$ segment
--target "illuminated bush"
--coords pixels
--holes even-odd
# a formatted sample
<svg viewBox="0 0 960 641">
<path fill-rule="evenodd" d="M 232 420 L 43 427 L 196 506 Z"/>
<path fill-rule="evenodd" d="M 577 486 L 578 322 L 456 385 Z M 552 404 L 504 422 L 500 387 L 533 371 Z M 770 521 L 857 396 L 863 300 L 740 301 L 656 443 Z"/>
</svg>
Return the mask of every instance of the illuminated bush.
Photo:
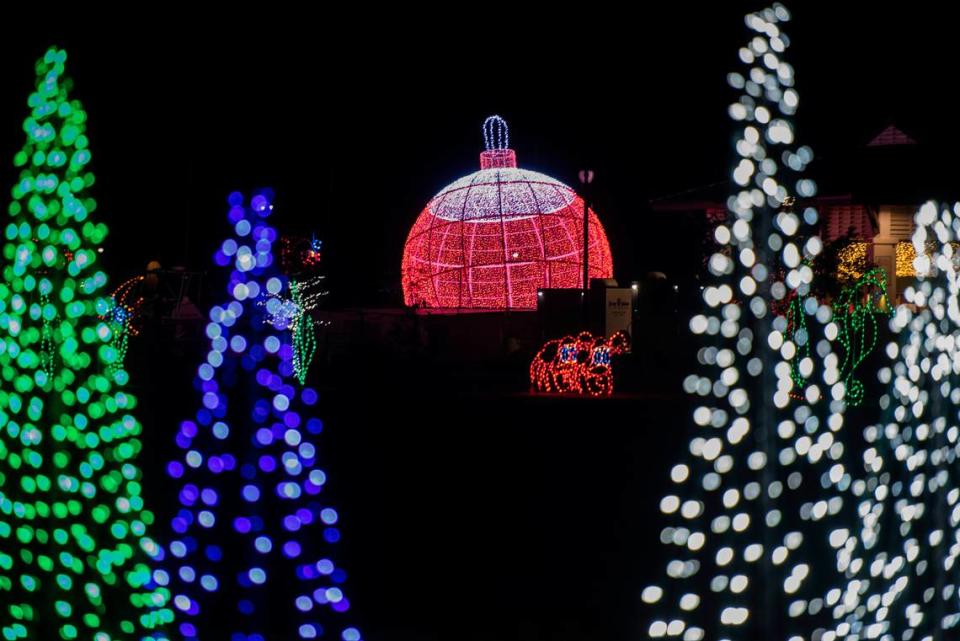
<svg viewBox="0 0 960 641">
<path fill-rule="evenodd" d="M 160 630 L 172 619 L 167 590 L 154 585 L 150 566 L 159 549 L 147 533 L 155 517 L 145 508 L 136 460 L 142 448 L 135 398 L 123 390 L 128 378 L 113 346 L 113 328 L 101 320 L 110 305 L 102 293 L 108 277 L 98 267 L 98 252 L 108 228 L 93 217 L 97 204 L 88 192 L 94 181 L 86 131 L 87 115 L 79 101 L 68 98 L 73 83 L 63 75 L 66 53 L 52 47 L 37 64 L 37 90 L 29 96 L 30 114 L 22 125 L 28 139 L 13 161 L 19 172 L 4 231 L 3 276 L 0 286 L 0 598 L 0 635 L 3 639 L 115 641 L 131 639 L 167 639 Z"/>
<path fill-rule="evenodd" d="M 848 284 L 857 280 L 868 270 L 868 243 L 860 241 L 852 241 L 838 252 L 838 265 L 836 277 L 842 284 Z"/>
<path fill-rule="evenodd" d="M 183 453 L 166 468 L 177 490 L 180 508 L 172 517 L 168 562 L 159 579 L 171 586 L 174 605 L 181 612 L 179 630 L 185 639 L 236 641 L 284 641 L 319 638 L 360 641 L 358 629 L 337 622 L 351 606 L 342 589 L 347 574 L 331 560 L 330 548 L 339 541 L 338 512 L 321 499 L 327 475 L 318 467 L 316 440 L 324 425 L 310 414 L 319 397 L 312 388 L 296 386 L 297 339 L 293 335 L 306 326 L 303 301 L 275 264 L 273 248 L 277 233 L 266 221 L 273 209 L 271 192 L 256 193 L 247 204 L 240 193 L 230 195 L 228 218 L 234 232 L 214 255 L 218 266 L 232 266 L 227 286 L 228 302 L 212 308 L 206 330 L 211 346 L 194 380 L 201 402 L 194 417 L 181 423 L 175 441 Z"/>
</svg>

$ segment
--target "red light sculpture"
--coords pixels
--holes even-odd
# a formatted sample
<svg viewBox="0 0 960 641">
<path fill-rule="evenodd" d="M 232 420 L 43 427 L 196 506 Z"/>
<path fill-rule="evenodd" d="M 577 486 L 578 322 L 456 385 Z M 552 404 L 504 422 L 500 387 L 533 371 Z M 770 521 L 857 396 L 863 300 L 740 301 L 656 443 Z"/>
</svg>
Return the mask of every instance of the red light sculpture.
<svg viewBox="0 0 960 641">
<path fill-rule="evenodd" d="M 575 337 L 570 336 L 546 342 L 531 363 L 530 372 L 531 384 L 536 392 L 564 392 L 597 396 L 610 395 L 614 388 L 612 358 L 625 352 L 630 342 L 629 334 L 622 331 L 617 332 L 608 339 L 583 331 Z"/>
<path fill-rule="evenodd" d="M 583 232 L 584 203 L 574 190 L 549 176 L 517 167 L 515 152 L 509 148 L 507 124 L 498 116 L 491 116 L 483 125 L 486 150 L 480 154 L 481 170 L 453 182 L 431 199 L 411 229 L 404 249 L 402 273 L 405 304 L 416 307 L 482 309 L 535 309 L 538 288 L 582 288 Z M 612 278 L 612 259 L 607 236 L 595 213 L 589 210 L 589 272 L 591 278 Z"/>
</svg>

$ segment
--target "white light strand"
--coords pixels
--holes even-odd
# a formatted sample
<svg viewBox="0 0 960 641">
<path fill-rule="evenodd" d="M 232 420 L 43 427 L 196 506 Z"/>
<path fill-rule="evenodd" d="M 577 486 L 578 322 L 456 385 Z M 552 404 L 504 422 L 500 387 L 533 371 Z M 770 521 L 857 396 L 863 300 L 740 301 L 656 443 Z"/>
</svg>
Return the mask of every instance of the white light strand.
<svg viewBox="0 0 960 641">
<path fill-rule="evenodd" d="M 449 185 L 431 199 L 427 207 L 435 216 L 449 221 L 484 222 L 530 218 L 562 211 L 576 201 L 577 195 L 570 187 L 544 174 L 519 168 L 492 168 L 483 169 L 463 177 Z"/>
<path fill-rule="evenodd" d="M 485 148 L 487 151 L 498 150 L 505 150 L 509 148 L 509 129 L 505 120 L 498 115 L 493 115 L 486 118 L 483 124 L 482 129 L 484 137 Z"/>
<path fill-rule="evenodd" d="M 301 292 L 301 302 L 299 306 L 294 300 L 283 295 L 281 291 L 268 291 L 265 296 L 258 300 L 258 304 L 265 307 L 268 313 L 265 319 L 268 324 L 279 329 L 289 329 L 302 316 L 317 308 L 322 300 L 329 292 L 322 287 L 326 276 L 316 275 L 297 282 Z"/>
</svg>

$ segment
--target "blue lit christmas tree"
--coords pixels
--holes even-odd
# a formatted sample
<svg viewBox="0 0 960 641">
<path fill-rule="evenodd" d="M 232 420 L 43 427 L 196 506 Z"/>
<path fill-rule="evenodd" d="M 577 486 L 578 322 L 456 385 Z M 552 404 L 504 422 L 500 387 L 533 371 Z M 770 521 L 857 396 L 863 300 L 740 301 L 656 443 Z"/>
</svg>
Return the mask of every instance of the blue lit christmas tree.
<svg viewBox="0 0 960 641">
<path fill-rule="evenodd" d="M 298 338 L 292 334 L 312 325 L 298 301 L 304 300 L 282 274 L 274 258 L 275 229 L 266 222 L 273 209 L 271 191 L 261 191 L 246 202 L 240 193 L 230 194 L 228 218 L 234 232 L 215 253 L 216 264 L 230 267 L 227 303 L 212 308 L 206 331 L 211 347 L 194 380 L 202 402 L 194 418 L 182 422 L 175 440 L 184 455 L 168 464 L 168 473 L 177 485 L 181 507 L 171 520 L 172 535 L 164 580 L 169 582 L 175 606 L 182 614 L 179 629 L 184 638 L 205 641 L 282 641 L 319 638 L 360 641 L 360 632 L 345 623 L 350 604 L 342 589 L 347 574 L 332 561 L 332 550 L 340 538 L 337 512 L 321 498 L 327 475 L 318 465 L 317 438 L 323 423 L 312 414 L 319 397 L 314 389 L 298 386 L 296 367 Z"/>
</svg>

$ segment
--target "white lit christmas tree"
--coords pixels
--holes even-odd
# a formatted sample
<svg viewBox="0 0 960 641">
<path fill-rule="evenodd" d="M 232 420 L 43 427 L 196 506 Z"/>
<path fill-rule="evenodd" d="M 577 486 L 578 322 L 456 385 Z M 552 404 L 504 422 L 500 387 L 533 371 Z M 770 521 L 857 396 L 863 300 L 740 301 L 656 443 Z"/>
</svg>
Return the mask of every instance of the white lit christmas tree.
<svg viewBox="0 0 960 641">
<path fill-rule="evenodd" d="M 799 101 L 792 68 L 783 57 L 791 41 L 781 29 L 790 16 L 784 6 L 778 4 L 745 17 L 751 40 L 738 52 L 744 70 L 728 75 L 728 82 L 740 95 L 728 110 L 735 126 L 736 161 L 731 175 L 736 187 L 727 202 L 728 219 L 714 230 L 719 249 L 708 261 L 713 280 L 703 290 L 704 312 L 692 318 L 689 328 L 703 340 L 697 356 L 703 371 L 686 378 L 684 387 L 695 399 L 693 434 L 686 457 L 671 469 L 672 489 L 659 506 L 671 521 L 659 537 L 667 549 L 665 583 L 644 588 L 643 599 L 654 607 L 646 632 L 650 638 L 722 641 L 746 640 L 825 641 L 824 631 L 831 626 L 837 595 L 824 588 L 835 577 L 833 548 L 846 543 L 850 530 L 832 524 L 843 519 L 853 522 L 842 497 L 852 481 L 844 463 L 843 418 L 846 391 L 830 341 L 839 333 L 830 308 L 811 295 L 812 260 L 823 248 L 814 230 L 818 217 L 815 208 L 796 203 L 815 196 L 815 184 L 802 173 L 814 155 L 808 147 L 796 145 L 792 119 Z"/>
<path fill-rule="evenodd" d="M 863 478 L 851 486 L 860 519 L 854 535 L 846 540 L 837 561 L 846 581 L 836 612 L 839 623 L 827 641 L 835 639 L 901 641 L 940 641 L 959 638 L 960 608 L 958 556 L 960 552 L 960 475 L 957 460 L 960 444 L 957 407 L 960 403 L 960 320 L 958 254 L 960 243 L 960 203 L 940 209 L 933 202 L 925 204 L 916 215 L 916 229 L 913 239 L 918 284 L 905 290 L 906 305 L 899 306 L 892 322 L 901 339 L 886 346 L 894 366 L 880 369 L 880 381 L 889 385 L 889 393 L 880 398 L 885 420 L 864 430 Z"/>
</svg>

